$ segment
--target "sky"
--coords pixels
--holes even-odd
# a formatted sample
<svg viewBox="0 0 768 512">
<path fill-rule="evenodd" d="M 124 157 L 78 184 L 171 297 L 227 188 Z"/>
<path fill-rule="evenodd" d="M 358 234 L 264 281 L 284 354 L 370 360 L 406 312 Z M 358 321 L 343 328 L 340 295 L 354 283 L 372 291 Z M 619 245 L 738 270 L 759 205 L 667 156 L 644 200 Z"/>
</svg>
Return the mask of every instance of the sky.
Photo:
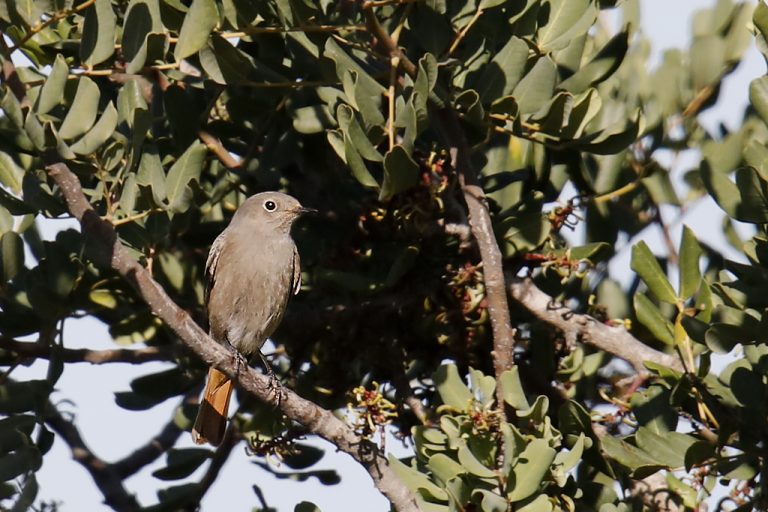
<svg viewBox="0 0 768 512">
<path fill-rule="evenodd" d="M 121 458 L 151 437 L 170 418 L 177 403 L 170 400 L 148 411 L 138 413 L 125 411 L 114 405 L 114 392 L 128 390 L 130 381 L 137 376 L 169 368 L 168 364 L 157 363 L 145 364 L 138 368 L 123 364 L 89 365 L 84 363 L 65 371 L 52 398 L 62 402 L 62 409 L 75 415 L 83 437 L 97 456 L 109 461 Z M 327 442 L 317 442 L 326 448 L 326 455 L 313 469 L 336 469 L 342 476 L 342 482 L 334 486 L 324 486 L 312 479 L 308 484 L 276 479 L 253 464 L 241 445 L 237 447 L 202 504 L 202 511 L 221 510 L 224 505 L 229 512 L 249 511 L 259 503 L 249 487 L 255 483 L 261 487 L 269 505 L 281 511 L 292 511 L 296 503 L 305 500 L 314 502 L 324 511 L 358 510 L 362 503 L 369 512 L 389 511 L 389 504 L 374 488 L 366 472 L 346 455 L 335 451 Z M 58 501 L 62 512 L 110 510 L 101 503 L 103 498 L 84 469 L 72 460 L 68 447 L 58 438 L 37 475 L 41 490 L 38 499 Z M 642 0 L 642 29 L 652 42 L 655 63 L 665 48 L 689 46 L 690 16 L 693 11 L 713 5 L 713 0 Z M 732 128 L 738 125 L 747 102 L 749 81 L 764 74 L 765 66 L 761 56 L 753 47 L 740 66 L 726 81 L 717 107 L 704 115 L 707 122 L 714 126 L 721 121 Z M 709 229 L 720 217 L 719 209 L 710 199 L 698 203 L 682 220 L 674 223 L 672 237 L 678 241 L 682 222 L 687 223 L 700 238 L 716 247 L 726 247 L 718 229 Z M 65 346 L 105 349 L 114 347 L 105 325 L 88 318 L 67 321 L 65 325 Z M 151 472 L 164 466 L 162 458 L 126 482 L 128 489 L 137 495 L 143 505 L 155 504 L 158 481 L 151 476 Z M 58 230 L 73 227 L 72 221 L 46 220 L 43 226 L 45 238 L 52 239 Z M 613 275 L 626 275 L 629 267 L 629 250 L 624 257 L 618 258 L 611 269 Z M 44 364 L 17 370 L 17 375 L 40 378 L 45 372 Z M 676 161 L 682 170 L 697 165 L 698 155 L 685 153 Z M 652 229 L 640 235 L 652 247 L 660 247 L 660 237 Z M 401 456 L 406 451 L 390 438 L 386 446 Z M 179 447 L 193 446 L 189 435 L 183 435 Z M 197 481 L 203 472 L 202 467 L 191 479 Z"/>
</svg>

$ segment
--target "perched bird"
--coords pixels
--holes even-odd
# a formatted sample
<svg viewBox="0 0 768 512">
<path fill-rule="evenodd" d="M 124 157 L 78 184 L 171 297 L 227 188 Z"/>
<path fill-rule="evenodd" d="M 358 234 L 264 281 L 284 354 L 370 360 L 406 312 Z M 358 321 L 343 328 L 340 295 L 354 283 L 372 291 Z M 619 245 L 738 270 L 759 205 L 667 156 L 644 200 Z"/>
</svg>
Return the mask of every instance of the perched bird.
<svg viewBox="0 0 768 512">
<path fill-rule="evenodd" d="M 301 284 L 300 261 L 298 252 L 290 233 L 293 222 L 303 214 L 315 210 L 303 207 L 294 197 L 278 192 L 265 192 L 251 196 L 238 208 L 229 225 L 215 240 L 208 255 L 205 272 L 207 285 L 205 295 L 210 337 L 236 351 L 238 356 L 248 359 L 258 353 L 268 337 L 275 331 L 282 319 L 290 296 L 298 292 Z M 226 427 L 229 403 L 234 384 L 229 377 L 211 366 L 202 400 L 192 432 L 194 443 L 201 444 L 207 442 L 216 446 L 221 443 Z"/>
</svg>

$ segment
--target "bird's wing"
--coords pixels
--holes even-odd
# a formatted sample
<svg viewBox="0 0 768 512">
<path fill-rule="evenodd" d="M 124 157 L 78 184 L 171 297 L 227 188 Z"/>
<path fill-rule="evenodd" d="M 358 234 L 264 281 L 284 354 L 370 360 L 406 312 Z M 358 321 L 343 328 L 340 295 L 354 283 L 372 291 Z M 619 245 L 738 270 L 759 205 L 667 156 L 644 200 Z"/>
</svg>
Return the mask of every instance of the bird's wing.
<svg viewBox="0 0 768 512">
<path fill-rule="evenodd" d="M 293 252 L 293 278 L 292 282 L 293 286 L 293 294 L 296 295 L 300 291 L 301 285 L 301 274 L 300 257 L 297 249 L 294 245 Z"/>
<path fill-rule="evenodd" d="M 225 236 L 225 232 L 222 232 L 214 241 L 210 249 L 206 263 L 205 270 L 206 285 L 205 290 L 205 304 L 208 305 L 211 291 L 215 283 L 217 265 L 224 246 Z"/>
</svg>

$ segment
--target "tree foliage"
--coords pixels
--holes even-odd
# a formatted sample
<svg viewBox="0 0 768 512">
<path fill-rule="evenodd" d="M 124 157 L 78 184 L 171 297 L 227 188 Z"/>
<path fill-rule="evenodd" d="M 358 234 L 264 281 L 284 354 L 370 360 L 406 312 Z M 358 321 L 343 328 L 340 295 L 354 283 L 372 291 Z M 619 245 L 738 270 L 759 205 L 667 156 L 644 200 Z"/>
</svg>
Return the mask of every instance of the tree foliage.
<svg viewBox="0 0 768 512">
<path fill-rule="evenodd" d="M 387 460 L 378 447 L 359 459 L 396 508 L 431 511 L 694 510 L 706 502 L 728 510 L 768 509 L 765 478 L 768 413 L 766 302 L 761 293 L 768 283 L 768 77 L 750 84 L 751 106 L 737 131 L 709 132 L 699 121 L 754 38 L 767 54 L 768 8 L 723 0 L 693 17 L 691 48 L 666 52 L 656 69 L 648 65 L 649 44 L 638 30 L 639 0 L 307 1 L 179 0 L 8 0 L 0 4 L 3 73 L 0 126 L 0 363 L 4 370 L 0 393 L 0 498 L 16 511 L 33 506 L 38 489 L 35 474 L 57 435 L 74 450 L 85 449 L 77 427 L 49 398 L 63 372 L 78 372 L 77 362 L 108 364 L 169 361 L 173 369 L 141 376 L 114 397 L 117 406 L 138 412 L 175 398 L 179 408 L 171 424 L 158 426 L 159 449 L 102 466 L 83 460 L 108 504 L 119 511 L 141 508 L 120 482 L 162 455 L 168 464 L 156 473 L 160 510 L 185 509 L 197 505 L 236 443 L 245 440 L 256 457 L 281 455 L 302 481 L 312 476 L 331 486 L 339 475 L 311 469 L 322 454 L 295 439 L 306 434 L 320 434 L 352 454 L 348 438 L 334 437 L 297 409 L 244 400 L 225 444 L 216 451 L 173 447 L 190 424 L 207 363 L 229 364 L 199 349 L 173 302 L 203 326 L 203 268 L 208 247 L 246 196 L 265 189 L 285 190 L 322 213 L 295 230 L 304 268 L 302 292 L 290 303 L 271 361 L 287 388 L 327 410 L 349 409 L 347 430 L 360 441 L 375 438 L 385 424 L 414 443 L 413 458 Z M 660 259 L 637 236 L 653 225 L 670 234 L 660 208 L 679 213 L 709 194 L 726 214 L 722 232 L 750 263 L 731 262 L 687 228 Z M 80 350 L 63 344 L 64 319 L 86 315 L 107 323 L 117 350 Z M 83 225 L 43 242 L 35 218 L 72 215 Z M 607 269 L 630 239 L 633 283 L 623 289 Z M 667 154 L 696 149 L 701 162 L 682 176 L 671 176 Z M 49 361 L 44 380 L 16 380 L 13 369 L 36 358 Z M 742 243 L 732 221 L 752 223 L 756 235 Z M 202 482 L 189 482 L 189 474 L 205 463 L 211 467 Z M 733 354 L 725 368 L 712 367 L 713 354 Z M 618 30 L 603 21 L 609 11 L 619 15 Z M 711 495 L 718 481 L 725 489 L 719 502 Z M 155 280 L 170 298 L 152 295 Z M 578 224 L 585 239 L 567 235 Z M 29 63 L 14 66 L 13 56 L 23 55 Z M 129 270 L 128 255 L 144 268 Z"/>
</svg>

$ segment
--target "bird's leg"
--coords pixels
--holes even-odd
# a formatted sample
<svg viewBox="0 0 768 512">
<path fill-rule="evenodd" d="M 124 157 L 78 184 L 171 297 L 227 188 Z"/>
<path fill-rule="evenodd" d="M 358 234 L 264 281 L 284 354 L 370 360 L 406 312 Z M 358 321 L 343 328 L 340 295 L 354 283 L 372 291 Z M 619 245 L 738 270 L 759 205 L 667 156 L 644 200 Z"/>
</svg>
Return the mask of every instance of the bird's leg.
<svg viewBox="0 0 768 512">
<path fill-rule="evenodd" d="M 235 361 L 235 375 L 239 375 L 240 370 L 241 366 L 247 366 L 247 361 L 244 355 L 240 352 L 226 339 L 225 346 L 232 354 Z"/>
<path fill-rule="evenodd" d="M 269 379 L 268 390 L 277 394 L 277 403 L 278 407 L 282 398 L 282 385 L 277 377 L 274 372 L 271 365 L 261 351 L 259 349 L 258 353 L 265 368 L 266 374 Z"/>
</svg>

